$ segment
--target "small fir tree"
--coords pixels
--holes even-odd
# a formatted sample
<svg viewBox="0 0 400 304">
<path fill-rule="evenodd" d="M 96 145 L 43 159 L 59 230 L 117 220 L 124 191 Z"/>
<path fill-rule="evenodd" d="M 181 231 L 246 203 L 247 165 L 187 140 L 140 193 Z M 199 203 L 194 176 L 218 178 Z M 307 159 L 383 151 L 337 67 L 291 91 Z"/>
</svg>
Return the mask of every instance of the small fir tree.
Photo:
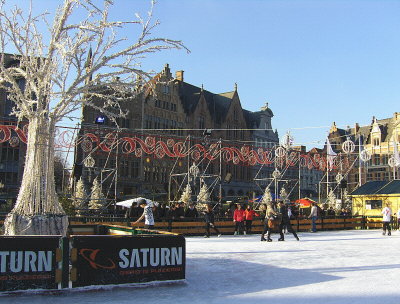
<svg viewBox="0 0 400 304">
<path fill-rule="evenodd" d="M 188 204 L 192 202 L 191 198 L 192 192 L 191 188 L 189 183 L 188 183 L 185 189 L 182 194 L 181 199 L 180 197 L 180 201 L 185 202 L 183 203 Z"/>
<path fill-rule="evenodd" d="M 284 201 L 286 201 L 288 199 L 288 195 L 284 187 L 283 186 L 280 192 L 280 198 Z"/>
<path fill-rule="evenodd" d="M 93 183 L 92 189 L 91 190 L 91 194 L 89 204 L 89 209 L 101 209 L 105 206 L 106 200 L 102 192 L 100 183 L 98 182 L 97 178 L 96 178 Z"/>
<path fill-rule="evenodd" d="M 74 197 L 73 204 L 74 207 L 77 215 L 81 215 L 82 209 L 87 209 L 87 194 L 82 178 L 82 176 L 77 183 Z"/>
<path fill-rule="evenodd" d="M 336 207 L 336 197 L 332 189 L 329 192 L 327 199 L 327 202 L 329 206 L 335 209 Z"/>
<path fill-rule="evenodd" d="M 267 187 L 266 188 L 264 194 L 262 198 L 261 204 L 266 204 L 272 201 L 272 197 L 269 186 Z"/>
<path fill-rule="evenodd" d="M 204 182 L 203 185 L 201 188 L 199 193 L 197 197 L 197 202 L 200 203 L 205 203 L 210 201 L 210 193 L 208 192 L 208 188 L 206 184 Z"/>
</svg>

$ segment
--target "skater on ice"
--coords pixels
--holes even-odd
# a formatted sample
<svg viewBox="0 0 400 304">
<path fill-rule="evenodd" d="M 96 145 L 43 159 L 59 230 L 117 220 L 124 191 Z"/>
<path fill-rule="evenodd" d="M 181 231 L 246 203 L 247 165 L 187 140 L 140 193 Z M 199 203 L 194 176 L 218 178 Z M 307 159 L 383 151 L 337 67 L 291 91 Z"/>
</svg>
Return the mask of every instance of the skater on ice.
<svg viewBox="0 0 400 304">
<path fill-rule="evenodd" d="M 280 237 L 277 241 L 284 241 L 284 230 L 287 229 L 287 231 L 293 234 L 297 241 L 299 241 L 299 236 L 298 238 L 297 234 L 292 227 L 290 220 L 290 218 L 288 208 L 284 202 L 280 200 L 279 205 L 279 213 L 282 215 L 281 220 L 279 225 L 279 229 Z"/>
<path fill-rule="evenodd" d="M 276 212 L 272 202 L 268 202 L 266 205 L 266 212 L 263 231 L 261 237 L 261 241 L 265 241 L 272 242 L 271 235 L 272 230 L 274 227 L 274 223 L 278 217 L 278 213 Z M 266 232 L 267 234 L 267 240 L 265 237 Z"/>
<path fill-rule="evenodd" d="M 210 227 L 214 229 L 217 234 L 218 238 L 219 236 L 220 238 L 221 234 L 217 227 L 215 227 L 214 220 L 214 214 L 213 209 L 211 204 L 207 204 L 206 210 L 204 213 L 205 224 L 206 233 L 204 236 L 204 237 L 209 238 L 210 236 Z"/>
<path fill-rule="evenodd" d="M 245 231 L 247 234 L 251 233 L 252 228 L 252 224 L 254 216 L 259 216 L 259 214 L 254 211 L 251 205 L 247 205 L 247 207 L 245 210 Z"/>
<path fill-rule="evenodd" d="M 138 223 L 144 218 L 145 218 L 145 224 L 144 228 L 147 229 L 154 229 L 154 218 L 153 214 L 152 205 L 148 204 L 147 203 L 145 199 L 141 199 L 138 203 L 138 204 L 142 209 L 143 207 L 143 212 L 141 216 L 138 219 L 138 220 L 133 223 L 132 224 L 132 225 L 136 225 Z"/>
<path fill-rule="evenodd" d="M 383 226 L 383 235 L 386 235 L 386 230 L 388 230 L 388 236 L 391 236 L 391 226 L 390 228 L 392 212 L 390 208 L 389 209 L 389 204 L 386 204 L 382 211 L 383 219 L 382 218 Z"/>
<path fill-rule="evenodd" d="M 234 235 L 237 235 L 243 233 L 246 235 L 246 231 L 244 231 L 244 227 L 245 213 L 243 209 L 242 208 L 241 204 L 238 204 L 236 205 L 237 209 L 235 209 L 233 217 L 233 222 L 235 222 L 235 228 Z"/>
</svg>

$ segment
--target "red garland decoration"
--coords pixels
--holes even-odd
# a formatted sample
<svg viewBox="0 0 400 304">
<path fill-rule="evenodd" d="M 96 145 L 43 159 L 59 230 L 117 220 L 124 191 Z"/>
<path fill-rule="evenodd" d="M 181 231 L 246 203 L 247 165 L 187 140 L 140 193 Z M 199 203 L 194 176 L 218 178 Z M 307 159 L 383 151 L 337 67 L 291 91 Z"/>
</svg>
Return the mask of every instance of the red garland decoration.
<svg viewBox="0 0 400 304">
<path fill-rule="evenodd" d="M 208 148 L 201 144 L 195 144 L 190 147 L 183 141 L 177 141 L 171 138 L 158 140 L 153 136 L 147 136 L 144 140 L 136 136 L 132 137 L 125 136 L 117 140 L 117 133 L 111 132 L 105 135 L 101 142 L 99 136 L 93 133 L 85 133 L 77 142 L 86 153 L 97 147 L 104 152 L 110 152 L 121 144 L 122 153 L 127 155 L 132 154 L 137 157 L 141 157 L 146 154 L 153 155 L 157 158 L 162 158 L 166 157 L 175 158 L 186 158 L 189 154 L 193 160 L 197 161 L 201 158 L 207 159 L 211 161 L 219 159 L 220 154 L 224 162 L 231 162 L 234 164 L 244 164 L 252 166 L 259 165 L 269 165 L 275 162 L 273 151 L 260 148 L 253 149 L 247 145 L 240 147 L 235 147 L 221 146 L 218 144 L 211 144 Z M 301 167 L 315 168 L 321 170 L 326 170 L 326 157 L 319 154 L 313 154 L 299 155 L 293 151 L 286 159 L 286 166 L 297 166 L 299 161 Z M 11 140 L 13 145 L 17 138 L 12 136 L 13 131 L 17 135 L 19 140 L 23 143 L 27 144 L 27 125 L 24 125 L 22 129 L 14 125 L 0 125 L 0 144 Z M 55 146 L 69 148 L 73 145 L 67 142 L 67 138 L 72 138 L 70 129 L 57 134 L 59 141 Z M 349 167 L 350 163 L 346 155 L 342 160 L 342 166 Z M 338 168 L 339 157 L 334 162 L 334 169 Z"/>
</svg>

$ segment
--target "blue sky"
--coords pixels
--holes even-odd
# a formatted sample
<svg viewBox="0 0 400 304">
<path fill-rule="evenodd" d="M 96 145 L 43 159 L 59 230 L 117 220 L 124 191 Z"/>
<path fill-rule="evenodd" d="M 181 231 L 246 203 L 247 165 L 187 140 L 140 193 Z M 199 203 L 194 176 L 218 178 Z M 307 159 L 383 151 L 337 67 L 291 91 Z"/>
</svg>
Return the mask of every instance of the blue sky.
<svg viewBox="0 0 400 304">
<path fill-rule="evenodd" d="M 168 62 L 174 74 L 176 70 L 185 70 L 185 81 L 216 93 L 232 91 L 236 82 L 243 108 L 256 112 L 267 101 L 275 115 L 271 124 L 278 130 L 281 138 L 289 129 L 294 137 L 295 144 L 306 144 L 308 148 L 322 146 L 332 121 L 341 127 L 352 126 L 357 122 L 362 125 L 369 124 L 374 116 L 380 119 L 391 117 L 395 111 L 400 111 L 400 1 L 344 0 L 284 1 L 235 0 L 158 0 L 154 15 L 162 23 L 153 34 L 183 41 L 191 51 L 190 55 L 183 51 L 168 51 L 146 58 L 143 65 L 145 69 L 161 70 Z M 150 0 L 115 0 L 113 15 L 120 19 L 129 19 L 135 12 L 146 13 Z M 34 0 L 33 4 L 40 9 L 46 8 L 51 12 L 59 1 L 49 0 Z"/>
</svg>

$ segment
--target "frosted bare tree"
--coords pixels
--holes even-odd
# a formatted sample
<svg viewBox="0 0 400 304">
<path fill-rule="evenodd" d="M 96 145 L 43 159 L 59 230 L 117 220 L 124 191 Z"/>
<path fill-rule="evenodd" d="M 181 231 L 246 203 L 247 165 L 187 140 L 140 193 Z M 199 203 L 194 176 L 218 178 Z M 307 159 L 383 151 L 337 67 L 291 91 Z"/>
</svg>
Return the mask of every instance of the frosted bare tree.
<svg viewBox="0 0 400 304">
<path fill-rule="evenodd" d="M 127 95 L 131 98 L 140 93 L 139 88 L 143 88 L 142 84 L 152 75 L 142 70 L 140 63 L 149 54 L 168 49 L 186 49 L 180 41 L 157 37 L 152 33 L 160 22 L 153 20 L 153 9 L 155 2 L 151 1 L 151 7 L 145 19 L 136 14 L 131 21 L 110 21 L 109 12 L 113 5 L 112 1 L 76 0 L 64 0 L 55 13 L 51 23 L 47 13 L 34 16 L 31 9 L 24 10 L 16 7 L 6 11 L 5 0 L 0 0 L 0 80 L 1 86 L 15 104 L 13 114 L 20 120 L 25 119 L 29 121 L 27 151 L 23 180 L 15 207 L 5 220 L 5 234 L 10 235 L 35 234 L 66 234 L 68 219 L 57 198 L 54 183 L 54 139 L 56 123 L 84 105 L 92 106 L 110 117 L 124 116 L 119 104 Z M 94 104 L 89 96 L 103 100 L 102 106 Z M 118 96 L 110 95 L 110 91 L 119 92 Z M 122 30 L 126 31 L 126 38 L 120 34 Z M 10 65 L 10 56 L 15 63 Z M 22 78 L 25 85 L 19 85 Z M 32 1 L 31 6 L 37 2 Z"/>
</svg>

